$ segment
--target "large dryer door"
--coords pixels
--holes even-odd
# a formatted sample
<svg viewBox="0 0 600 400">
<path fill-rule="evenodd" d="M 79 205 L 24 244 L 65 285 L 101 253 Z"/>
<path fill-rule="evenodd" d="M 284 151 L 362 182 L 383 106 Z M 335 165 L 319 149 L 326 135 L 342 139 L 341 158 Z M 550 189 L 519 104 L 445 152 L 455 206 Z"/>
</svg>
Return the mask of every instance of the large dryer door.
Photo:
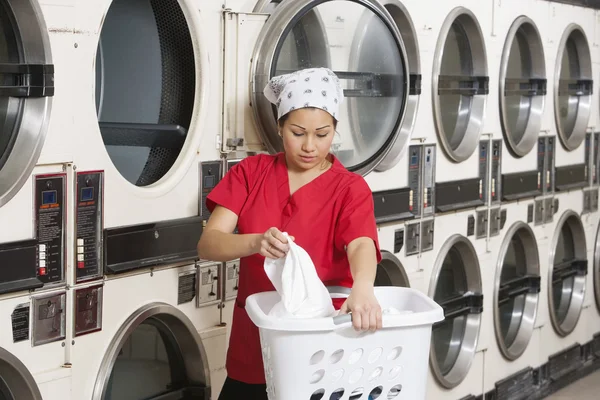
<svg viewBox="0 0 600 400">
<path fill-rule="evenodd" d="M 188 141 L 194 110 L 197 85 L 196 62 L 191 30 L 178 0 L 113 0 L 103 22 L 96 57 L 96 81 L 95 88 L 97 117 L 103 141 L 112 162 L 121 175 L 132 184 L 143 187 L 154 184 L 166 176 L 178 159 Z"/>
<path fill-rule="evenodd" d="M 102 362 L 93 393 L 93 400 L 175 399 L 180 400 L 208 400 L 210 396 L 210 376 L 205 351 L 198 334 L 192 324 L 185 315 L 173 307 L 166 304 L 149 304 L 136 312 L 121 327 L 111 343 Z"/>
<path fill-rule="evenodd" d="M 566 211 L 559 221 L 550 249 L 549 282 L 549 311 L 553 327 L 559 335 L 566 336 L 574 330 L 578 322 L 582 309 L 586 286 L 587 267 L 588 267 L 585 233 L 582 223 L 578 215 L 572 211 Z"/>
<path fill-rule="evenodd" d="M 525 351 L 533 333 L 539 299 L 540 285 L 540 264 L 536 239 L 530 227 L 523 222 L 518 222 L 509 228 L 501 247 L 498 262 L 496 269 L 494 300 L 494 320 L 497 342 L 502 354 L 509 360 L 513 360 L 519 357 Z"/>
<path fill-rule="evenodd" d="M 501 119 L 504 136 L 510 152 L 518 157 L 526 156 L 535 146 L 540 129 L 547 83 L 542 40 L 535 24 L 530 18 L 523 16 L 518 18 L 512 25 L 507 36 L 501 62 L 499 88 Z"/>
<path fill-rule="evenodd" d="M 42 400 L 41 394 L 33 377 L 22 362 L 4 349 L 0 347 L 0 399 L 5 400 Z"/>
<path fill-rule="evenodd" d="M 575 24 L 571 24 L 565 31 L 560 44 L 555 67 L 554 102 L 554 110 L 557 130 L 562 144 L 568 150 L 574 150 L 583 142 L 591 112 L 591 102 L 593 89 L 592 70 L 592 63 L 588 41 L 582 28 Z"/>
<path fill-rule="evenodd" d="M 433 269 L 428 295 L 444 308 L 445 320 L 434 325 L 432 333 L 432 339 L 430 357 L 430 364 L 436 378 L 441 385 L 447 388 L 453 388 L 460 384 L 468 374 L 475 354 L 481 322 L 481 316 L 483 299 L 481 278 L 478 258 L 474 248 L 470 241 L 461 235 L 455 235 L 448 239 L 441 249 Z"/>
<path fill-rule="evenodd" d="M 406 52 L 399 30 L 389 12 L 376 0 L 298 0 L 293 2 L 286 2 L 275 9 L 258 38 L 252 66 L 252 105 L 260 136 L 270 152 L 278 152 L 283 150 L 276 123 L 276 110 L 262 93 L 271 77 L 309 67 L 329 67 L 341 78 L 344 90 L 345 102 L 341 105 L 338 128 L 331 150 L 349 170 L 363 174 L 370 172 L 387 156 L 398 142 L 400 149 L 408 144 L 407 135 L 403 128 L 409 93 L 409 76 Z"/>
<path fill-rule="evenodd" d="M 0 207 L 7 203 L 22 186 L 29 177 L 39 157 L 44 144 L 51 105 L 51 99 L 54 93 L 54 74 L 46 25 L 42 18 L 42 14 L 37 1 L 0 0 Z"/>
<path fill-rule="evenodd" d="M 399 259 L 390 252 L 383 250 L 381 252 L 382 259 L 377 268 L 375 282 L 375 286 L 387 286 L 406 287 L 410 287 L 409 279 L 403 266 Z"/>
</svg>

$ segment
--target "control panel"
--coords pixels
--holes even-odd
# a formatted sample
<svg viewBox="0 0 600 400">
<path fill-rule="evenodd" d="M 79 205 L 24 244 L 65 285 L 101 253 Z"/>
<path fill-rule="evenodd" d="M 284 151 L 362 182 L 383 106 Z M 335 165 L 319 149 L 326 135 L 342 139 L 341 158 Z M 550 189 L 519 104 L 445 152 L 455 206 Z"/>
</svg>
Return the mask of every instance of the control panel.
<svg viewBox="0 0 600 400">
<path fill-rule="evenodd" d="M 553 193 L 555 189 L 555 147 L 556 137 L 546 137 L 545 156 L 544 171 L 546 186 L 546 193 Z"/>
<path fill-rule="evenodd" d="M 424 157 L 423 168 L 423 216 L 429 216 L 434 214 L 435 210 L 435 176 L 436 154 L 436 145 L 425 145 L 423 148 Z"/>
<path fill-rule="evenodd" d="M 594 148 L 593 138 L 593 134 L 588 132 L 585 136 L 585 153 L 584 157 L 585 161 L 584 174 L 586 178 L 587 185 L 591 185 L 593 173 L 590 173 L 594 170 L 592 165 L 593 159 L 592 152 Z"/>
<path fill-rule="evenodd" d="M 76 283 L 103 277 L 103 262 L 102 258 L 103 252 L 102 248 L 103 238 L 103 171 L 94 171 L 92 172 L 78 172 L 76 176 L 76 212 L 75 216 L 76 242 Z"/>
<path fill-rule="evenodd" d="M 418 254 L 420 245 L 420 222 L 406 224 L 405 233 L 405 252 L 406 256 L 412 255 L 414 254 Z"/>
<path fill-rule="evenodd" d="M 420 251 L 425 252 L 433 250 L 434 244 L 434 219 L 427 220 L 423 220 L 421 223 L 421 230 Z"/>
<path fill-rule="evenodd" d="M 37 346 L 65 339 L 66 327 L 66 317 L 65 313 L 66 299 L 66 292 L 63 291 L 58 293 L 39 296 L 32 299 L 33 314 L 32 323 L 32 345 Z"/>
<path fill-rule="evenodd" d="M 595 132 L 593 135 L 593 143 L 592 162 L 591 181 L 592 185 L 598 185 L 598 180 L 600 164 L 598 161 L 599 142 L 600 138 L 600 132 Z"/>
<path fill-rule="evenodd" d="M 222 161 L 211 161 L 209 162 L 202 162 L 200 165 L 200 173 L 201 185 L 200 183 L 201 192 L 199 210 L 200 215 L 205 222 L 210 218 L 210 213 L 206 205 L 206 199 L 207 197 L 220 181 L 222 176 Z"/>
<path fill-rule="evenodd" d="M 235 260 L 225 263 L 225 300 L 230 300 L 236 298 L 238 291 L 239 280 L 240 260 Z"/>
<path fill-rule="evenodd" d="M 202 264 L 197 267 L 197 288 L 198 292 L 196 298 L 196 306 L 201 307 L 213 304 L 220 301 L 221 297 L 221 291 L 219 286 L 220 276 L 219 270 L 221 269 L 221 263 L 211 263 L 209 264 Z"/>
<path fill-rule="evenodd" d="M 54 284 L 64 282 L 65 244 L 66 232 L 65 228 L 66 202 L 66 174 L 37 175 L 35 179 L 35 228 L 38 248 L 37 277 L 43 284 Z"/>
<path fill-rule="evenodd" d="M 479 144 L 479 199 L 486 204 L 488 203 L 488 199 L 489 177 L 489 170 L 490 140 L 482 140 Z"/>
<path fill-rule="evenodd" d="M 103 296 L 103 284 L 89 287 L 76 290 L 74 303 L 75 311 L 74 336 L 80 336 L 102 330 L 102 318 Z"/>
<path fill-rule="evenodd" d="M 422 215 L 420 206 L 421 202 L 421 170 L 423 146 L 421 145 L 410 145 L 408 152 L 408 183 L 410 191 L 409 194 L 409 210 L 413 215 L 418 216 Z"/>
</svg>

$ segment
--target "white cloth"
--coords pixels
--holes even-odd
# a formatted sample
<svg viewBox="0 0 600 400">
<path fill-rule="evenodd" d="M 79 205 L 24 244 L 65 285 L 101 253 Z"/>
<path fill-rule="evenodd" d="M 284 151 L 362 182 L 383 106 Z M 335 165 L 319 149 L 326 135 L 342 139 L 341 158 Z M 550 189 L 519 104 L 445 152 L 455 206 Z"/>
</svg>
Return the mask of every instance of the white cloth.
<svg viewBox="0 0 600 400">
<path fill-rule="evenodd" d="M 312 68 L 300 70 L 289 74 L 273 77 L 264 89 L 264 95 L 271 103 L 275 104 L 278 110 L 278 119 L 284 115 L 296 109 L 307 107 L 312 107 L 321 109 L 329 113 L 337 120 L 339 113 L 339 107 L 343 100 L 343 91 L 338 77 L 329 68 Z"/>
<path fill-rule="evenodd" d="M 264 264 L 265 272 L 281 297 L 281 301 L 275 305 L 268 315 L 284 318 L 315 318 L 332 316 L 335 312 L 331 296 L 327 289 L 318 276 L 314 265 L 308 253 L 292 241 L 287 233 L 283 233 L 288 239 L 290 249 L 286 256 L 279 259 L 266 258 Z"/>
</svg>

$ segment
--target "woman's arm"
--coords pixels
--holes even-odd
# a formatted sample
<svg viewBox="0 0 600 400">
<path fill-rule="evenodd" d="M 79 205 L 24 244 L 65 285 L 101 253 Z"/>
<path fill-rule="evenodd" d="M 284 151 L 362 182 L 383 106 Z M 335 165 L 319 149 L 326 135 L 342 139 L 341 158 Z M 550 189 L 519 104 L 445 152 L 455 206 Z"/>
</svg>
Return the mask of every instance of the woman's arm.
<svg viewBox="0 0 600 400">
<path fill-rule="evenodd" d="M 377 263 L 376 249 L 373 240 L 367 237 L 359 237 L 350 242 L 347 248 L 347 254 L 354 282 L 350 295 L 341 310 L 343 313 L 352 312 L 352 321 L 355 329 L 360 330 L 374 330 L 382 328 L 382 311 L 378 301 L 374 294 L 374 283 L 376 275 Z"/>
<path fill-rule="evenodd" d="M 272 227 L 262 234 L 232 234 L 237 224 L 238 217 L 233 211 L 221 206 L 216 206 L 208 220 L 197 246 L 198 255 L 201 259 L 224 262 L 252 255 L 258 253 L 265 257 L 274 258 L 274 259 L 282 257 L 289 251 L 289 247 L 286 237 L 276 228 Z"/>
<path fill-rule="evenodd" d="M 248 256 L 256 253 L 256 243 L 260 242 L 261 234 L 232 234 L 237 224 L 238 217 L 235 213 L 224 207 L 216 206 L 208 220 L 197 246 L 198 254 L 201 259 L 224 262 Z"/>
</svg>

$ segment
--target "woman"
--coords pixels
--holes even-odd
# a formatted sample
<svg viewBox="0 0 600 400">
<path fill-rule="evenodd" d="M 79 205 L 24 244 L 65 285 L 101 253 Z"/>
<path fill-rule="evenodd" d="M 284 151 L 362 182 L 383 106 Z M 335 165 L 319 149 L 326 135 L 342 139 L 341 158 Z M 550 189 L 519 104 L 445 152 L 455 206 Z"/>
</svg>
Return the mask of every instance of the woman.
<svg viewBox="0 0 600 400">
<path fill-rule="evenodd" d="M 219 399 L 267 399 L 258 328 L 252 323 L 244 309 L 246 298 L 253 293 L 275 290 L 264 271 L 264 257 L 277 258 L 284 257 L 290 248 L 282 232 L 288 232 L 291 238 L 311 256 L 319 276 L 326 286 L 344 286 L 353 288 L 347 300 L 334 299 L 334 306 L 344 313 L 352 311 L 354 329 L 373 330 L 381 327 L 381 310 L 373 291 L 377 264 L 381 258 L 379 250 L 371 191 L 362 177 L 349 171 L 330 153 L 343 93 L 338 77 L 330 69 L 319 68 L 303 70 L 273 78 L 263 93 L 277 107 L 279 134 L 283 141 L 284 152 L 276 155 L 258 155 L 246 158 L 230 170 L 207 198 L 207 206 L 211 214 L 198 245 L 200 258 L 215 261 L 226 261 L 241 258 L 239 285 L 226 364 L 228 375 Z M 239 234 L 232 234 L 237 225 Z"/>
</svg>

